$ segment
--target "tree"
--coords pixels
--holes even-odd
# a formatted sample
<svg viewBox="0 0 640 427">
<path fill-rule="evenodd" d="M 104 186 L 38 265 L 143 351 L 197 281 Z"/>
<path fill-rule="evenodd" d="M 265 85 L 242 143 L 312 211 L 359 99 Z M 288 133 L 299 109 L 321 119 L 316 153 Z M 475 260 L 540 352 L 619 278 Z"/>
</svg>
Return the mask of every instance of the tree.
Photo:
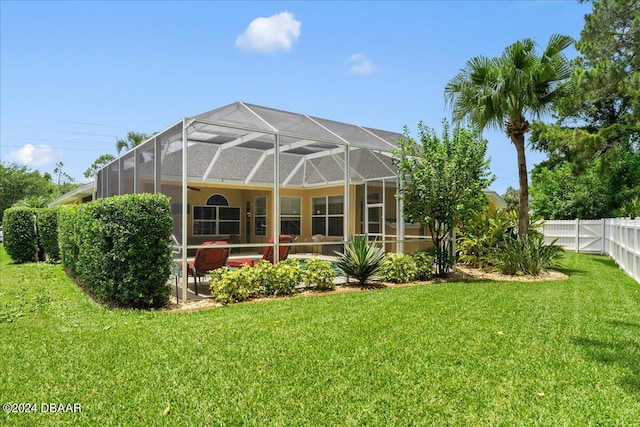
<svg viewBox="0 0 640 427">
<path fill-rule="evenodd" d="M 130 150 L 139 145 L 151 137 L 146 134 L 141 132 L 129 131 L 127 134 L 126 139 L 117 139 L 116 146 L 118 154 L 124 149 L 126 151 Z"/>
<path fill-rule="evenodd" d="M 53 171 L 54 173 L 57 177 L 57 185 L 60 186 L 60 185 L 74 182 L 74 179 L 70 175 L 63 171 L 63 166 L 64 166 L 63 162 L 59 161 L 61 162 L 57 162 L 55 167 Z"/>
<path fill-rule="evenodd" d="M 487 202 L 482 190 L 492 183 L 493 177 L 489 171 L 489 161 L 484 159 L 488 142 L 471 130 L 456 127 L 452 133 L 448 124 L 445 120 L 441 137 L 437 136 L 434 130 L 424 126 L 422 122 L 418 122 L 419 142 L 413 139 L 405 127 L 406 141 L 399 141 L 400 148 L 394 151 L 394 161 L 397 166 L 400 179 L 399 198 L 403 203 L 403 217 L 407 222 L 420 224 L 429 230 L 436 252 L 436 274 L 440 276 L 446 275 L 451 265 L 450 257 L 453 231 L 458 224 L 470 218 L 474 212 L 483 208 Z"/>
<path fill-rule="evenodd" d="M 517 154 L 520 193 L 519 207 L 518 235 L 525 236 L 528 232 L 528 181 L 525 148 L 525 134 L 530 131 L 530 124 L 525 115 L 530 115 L 537 119 L 550 112 L 554 101 L 565 95 L 570 88 L 571 70 L 567 59 L 561 52 L 574 42 L 570 36 L 554 34 L 539 57 L 536 52 L 534 40 L 524 39 L 508 46 L 500 57 L 490 58 L 480 56 L 472 58 L 460 72 L 446 84 L 445 93 L 447 100 L 452 106 L 454 123 L 467 122 L 480 131 L 488 127 L 505 130 L 507 135 L 515 146 Z"/>
<path fill-rule="evenodd" d="M 42 208 L 46 208 L 50 200 L 51 199 L 41 196 L 32 196 L 21 200 L 14 204 L 15 207 Z"/>
<path fill-rule="evenodd" d="M 519 208 L 519 191 L 510 186 L 506 190 L 504 195 L 502 196 L 507 204 L 507 211 L 513 211 L 518 212 Z"/>
<path fill-rule="evenodd" d="M 535 198 L 549 199 L 552 188 L 564 186 L 564 182 L 596 182 L 603 191 L 579 192 L 585 199 L 577 200 L 574 192 L 563 192 L 555 195 L 566 197 L 561 203 L 570 206 L 602 206 L 602 216 L 610 216 L 630 199 L 640 194 L 640 61 L 640 3 L 635 0 L 595 0 L 593 4 L 593 12 L 585 16 L 585 24 L 576 47 L 580 55 L 572 61 L 573 72 L 572 84 L 576 89 L 557 103 L 558 120 L 556 124 L 534 124 L 531 140 L 533 148 L 547 153 L 549 159 L 536 166 L 532 178 L 533 186 L 537 186 Z M 548 181 L 554 176 L 562 181 L 554 185 Z M 574 210 L 571 217 L 583 218 Z M 545 203 L 536 201 L 535 206 L 539 207 Z"/>
<path fill-rule="evenodd" d="M 587 219 L 595 219 L 607 216 L 608 208 L 608 189 L 604 182 L 599 179 L 597 171 L 591 169 L 586 173 L 579 175 L 574 174 L 569 164 L 565 163 L 562 167 L 551 169 L 535 167 L 532 173 L 532 184 L 531 189 L 532 199 L 531 206 L 537 216 L 550 220 Z"/>
<path fill-rule="evenodd" d="M 94 161 L 93 164 L 82 174 L 87 178 L 92 178 L 99 169 L 100 169 L 112 161 L 116 159 L 114 155 L 108 154 L 103 154 Z"/>
<path fill-rule="evenodd" d="M 15 164 L 8 164 L 0 163 L 0 221 L 2 221 L 2 215 L 4 210 L 12 206 L 20 200 L 30 197 L 35 197 L 42 196 L 49 201 L 53 195 L 55 190 L 55 186 L 50 180 L 43 176 L 37 171 L 31 171 L 26 166 L 22 166 Z"/>
</svg>

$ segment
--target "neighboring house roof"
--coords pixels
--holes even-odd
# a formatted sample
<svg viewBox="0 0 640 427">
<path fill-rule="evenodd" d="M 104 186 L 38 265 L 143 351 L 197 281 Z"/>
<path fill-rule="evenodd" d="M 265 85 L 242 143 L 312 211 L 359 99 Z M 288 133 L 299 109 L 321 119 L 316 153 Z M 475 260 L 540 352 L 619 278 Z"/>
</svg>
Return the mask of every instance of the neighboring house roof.
<svg viewBox="0 0 640 427">
<path fill-rule="evenodd" d="M 82 202 L 82 200 L 88 197 L 93 196 L 94 192 L 94 182 L 92 181 L 86 183 L 63 195 L 49 203 L 49 207 Z"/>
<path fill-rule="evenodd" d="M 495 207 L 501 209 L 506 209 L 508 205 L 506 201 L 496 192 L 492 190 L 485 189 L 483 191 L 486 196 Z"/>
</svg>

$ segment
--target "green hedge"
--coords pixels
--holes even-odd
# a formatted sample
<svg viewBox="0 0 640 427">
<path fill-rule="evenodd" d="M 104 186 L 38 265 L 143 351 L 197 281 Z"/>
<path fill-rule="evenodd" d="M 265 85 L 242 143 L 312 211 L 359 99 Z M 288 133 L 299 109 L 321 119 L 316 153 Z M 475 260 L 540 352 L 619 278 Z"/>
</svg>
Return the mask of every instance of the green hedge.
<svg viewBox="0 0 640 427">
<path fill-rule="evenodd" d="M 4 245 L 8 254 L 15 263 L 33 262 L 37 260 L 39 250 L 36 231 L 36 213 L 37 209 L 21 207 L 5 209 L 3 217 L 3 231 Z"/>
<path fill-rule="evenodd" d="M 45 260 L 54 261 L 59 260 L 59 251 L 57 225 L 57 214 L 58 208 L 38 208 L 16 207 L 5 210 L 3 222 L 3 231 L 5 238 L 5 245 L 8 255 L 17 263 L 32 262 Z"/>
<path fill-rule="evenodd" d="M 52 261 L 59 261 L 60 255 L 58 237 L 58 212 L 59 208 L 52 208 L 36 209 L 37 223 L 38 239 L 41 249 L 43 250 L 47 260 Z"/>
<path fill-rule="evenodd" d="M 171 254 L 170 241 L 172 226 L 169 198 L 163 195 L 142 194 L 118 196 L 102 199 L 75 207 L 62 209 L 60 213 L 59 233 L 62 262 L 69 273 L 76 278 L 94 295 L 105 302 L 120 306 L 136 308 L 158 307 L 165 304 L 170 294 L 170 289 L 167 283 L 170 273 Z"/>
<path fill-rule="evenodd" d="M 79 243 L 78 218 L 80 205 L 71 205 L 67 206 L 62 206 L 58 212 L 58 237 L 59 241 L 61 262 L 69 274 L 74 277 L 78 275 L 76 267 L 76 262 L 78 258 L 80 245 Z"/>
</svg>

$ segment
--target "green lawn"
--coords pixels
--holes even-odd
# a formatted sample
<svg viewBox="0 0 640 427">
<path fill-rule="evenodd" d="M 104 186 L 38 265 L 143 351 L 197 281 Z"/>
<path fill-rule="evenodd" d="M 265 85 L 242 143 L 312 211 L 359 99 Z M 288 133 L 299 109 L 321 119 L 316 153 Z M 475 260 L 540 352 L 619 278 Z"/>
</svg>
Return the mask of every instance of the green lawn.
<svg viewBox="0 0 640 427">
<path fill-rule="evenodd" d="M 82 413 L 0 413 L 0 425 L 241 425 L 439 425 L 538 425 L 543 426 L 640 425 L 640 287 L 605 257 L 567 254 L 564 263 L 571 280 L 539 283 L 483 282 L 447 283 L 236 305 L 202 312 L 174 313 L 109 310 L 90 302 L 57 266 L 44 264 L 12 265 L 0 247 L 0 395 L 2 402 L 33 403 L 72 403 L 82 404 Z"/>
</svg>

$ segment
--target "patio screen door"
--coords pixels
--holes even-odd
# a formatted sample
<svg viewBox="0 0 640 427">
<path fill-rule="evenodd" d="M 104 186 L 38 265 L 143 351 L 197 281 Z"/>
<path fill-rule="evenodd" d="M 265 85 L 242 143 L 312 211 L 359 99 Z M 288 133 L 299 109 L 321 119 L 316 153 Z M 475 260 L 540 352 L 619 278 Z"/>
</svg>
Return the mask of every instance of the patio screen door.
<svg viewBox="0 0 640 427">
<path fill-rule="evenodd" d="M 365 192 L 366 196 L 365 200 L 364 219 L 366 234 L 370 240 L 384 240 L 384 229 L 385 225 L 384 206 L 384 181 L 367 181 L 365 184 Z"/>
</svg>

